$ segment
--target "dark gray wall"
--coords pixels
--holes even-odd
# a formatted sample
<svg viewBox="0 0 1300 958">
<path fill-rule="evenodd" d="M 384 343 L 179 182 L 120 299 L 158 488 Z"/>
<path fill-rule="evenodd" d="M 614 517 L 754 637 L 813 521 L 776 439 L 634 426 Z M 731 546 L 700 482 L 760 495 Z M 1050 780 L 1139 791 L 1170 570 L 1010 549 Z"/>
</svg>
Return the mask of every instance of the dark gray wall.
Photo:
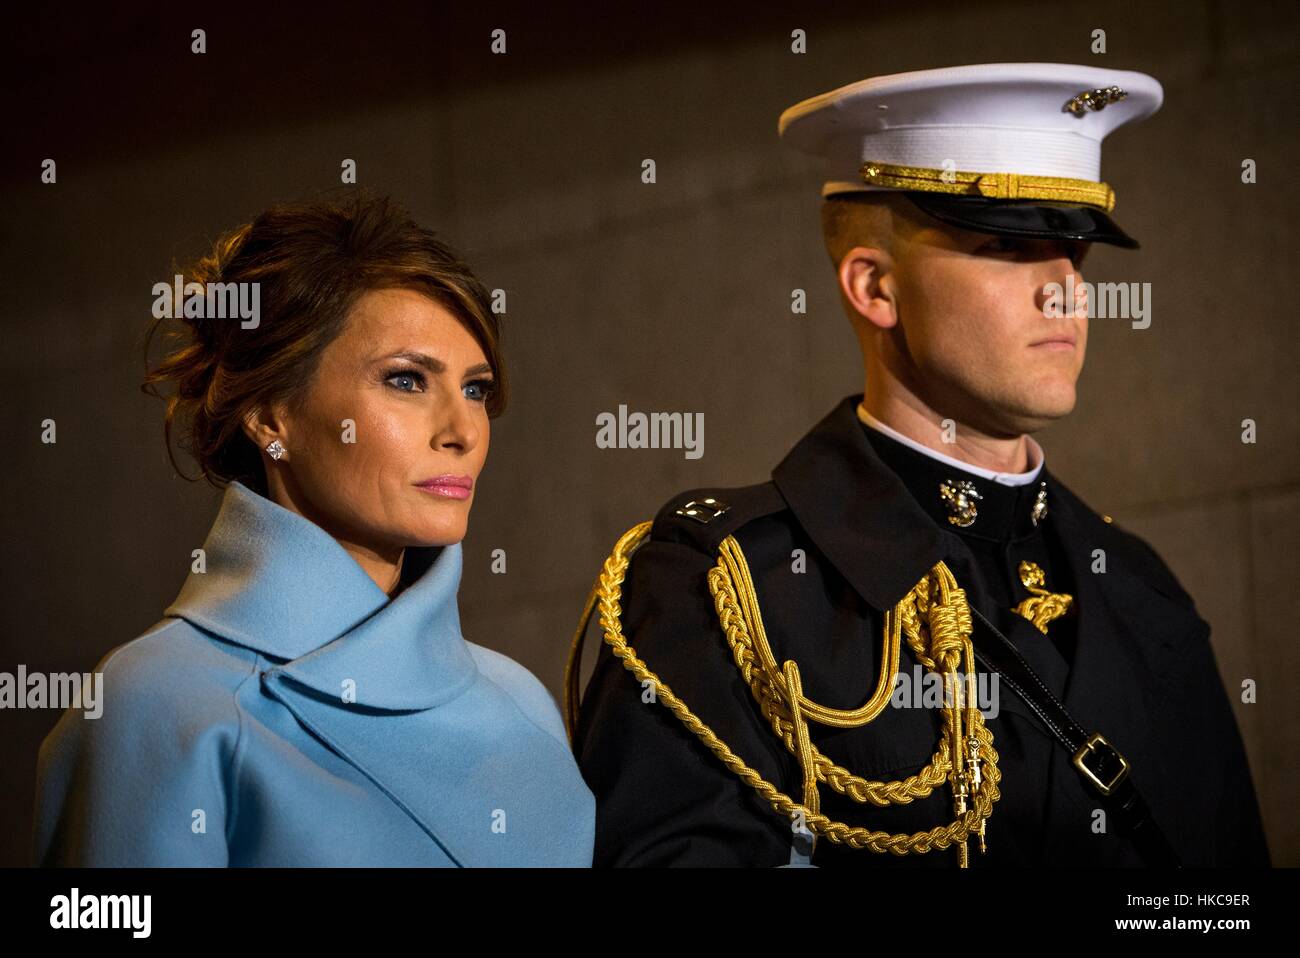
<svg viewBox="0 0 1300 958">
<path fill-rule="evenodd" d="M 362 184 L 391 193 L 464 251 L 489 285 L 508 290 L 507 351 L 515 388 L 512 409 L 496 424 L 466 548 L 461 615 L 467 637 L 516 657 L 558 693 L 567 643 L 592 579 L 617 536 L 683 487 L 759 481 L 813 421 L 862 383 L 857 352 L 818 239 L 816 165 L 779 145 L 775 119 L 792 102 L 869 75 L 965 63 L 1028 60 L 1094 63 L 1155 74 L 1167 91 L 1161 112 L 1107 141 L 1103 174 L 1117 190 L 1120 221 L 1145 243 L 1141 252 L 1094 249 L 1088 279 L 1153 283 L 1152 327 L 1095 321 L 1077 413 L 1041 435 L 1053 470 L 1098 509 L 1151 539 L 1199 602 L 1230 691 L 1255 678 L 1260 702 L 1237 706 L 1277 863 L 1300 864 L 1295 754 L 1300 741 L 1296 643 L 1288 612 L 1300 538 L 1299 361 L 1288 285 L 1297 251 L 1294 109 L 1299 32 L 1293 4 L 1201 2 L 1173 5 L 914 2 L 875 18 L 860 4 L 787 14 L 740 5 L 725 13 L 631 11 L 611 18 L 489 6 L 469 14 L 393 8 L 361 20 L 350 5 L 303 22 L 302 14 L 135 12 L 99 22 L 52 12 L 16 26 L 7 59 L 17 81 L 16 137 L 4 157 L 5 212 L 0 234 L 5 296 L 4 402 L 2 670 L 82 671 L 159 619 L 210 525 L 219 494 L 172 477 L 161 443 L 161 405 L 137 392 L 151 285 L 218 233 L 276 201 L 336 185 L 340 160 L 356 158 Z M 55 713 L 0 712 L 4 748 L 0 864 L 26 861 L 35 752 Z M 705 412 L 705 454 L 596 449 L 594 417 L 623 403 L 632 409 Z M 809 30 L 809 53 L 792 56 L 787 37 L 796 26 Z M 488 56 L 491 28 L 508 29 L 509 54 Z M 190 28 L 208 29 L 209 54 L 188 54 Z M 38 183 L 44 157 L 60 161 L 57 186 Z M 808 315 L 790 315 L 790 290 L 808 290 Z M 509 574 L 490 575 L 488 554 L 507 549 Z M 39 443 L 39 422 L 58 420 L 58 445 Z M 1259 162 L 1258 185 L 1239 183 L 1241 161 Z M 1092 29 L 1108 31 L 1108 54 L 1089 53 Z M 658 184 L 639 182 L 644 157 L 658 162 Z M 1240 442 L 1242 419 L 1258 421 L 1258 443 Z"/>
</svg>

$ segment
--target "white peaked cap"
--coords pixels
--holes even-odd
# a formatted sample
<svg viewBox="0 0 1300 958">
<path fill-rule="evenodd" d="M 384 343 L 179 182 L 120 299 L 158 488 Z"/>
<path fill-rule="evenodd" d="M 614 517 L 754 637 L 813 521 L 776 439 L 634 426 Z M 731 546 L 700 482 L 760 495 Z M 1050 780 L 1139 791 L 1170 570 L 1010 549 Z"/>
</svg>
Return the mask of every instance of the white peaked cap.
<svg viewBox="0 0 1300 958">
<path fill-rule="evenodd" d="M 960 66 L 873 77 L 800 102 L 786 110 L 779 119 L 779 136 L 797 150 L 824 157 L 826 165 L 822 195 L 903 187 L 874 186 L 864 181 L 862 167 L 869 162 L 906 167 L 1063 178 L 1100 183 L 1102 140 L 1117 127 L 1153 115 L 1163 101 L 1161 84 L 1148 74 L 1092 66 L 1051 63 L 996 63 Z M 1074 98 L 1117 87 L 1123 98 L 1091 98 L 1101 109 L 1082 107 Z"/>
</svg>

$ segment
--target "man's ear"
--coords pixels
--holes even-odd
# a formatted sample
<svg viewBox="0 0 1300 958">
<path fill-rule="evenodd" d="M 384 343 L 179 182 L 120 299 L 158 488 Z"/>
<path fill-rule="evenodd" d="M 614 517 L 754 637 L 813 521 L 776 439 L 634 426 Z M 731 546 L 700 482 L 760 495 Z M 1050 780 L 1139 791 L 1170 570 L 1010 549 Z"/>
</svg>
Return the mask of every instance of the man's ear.
<svg viewBox="0 0 1300 958">
<path fill-rule="evenodd" d="M 857 246 L 847 251 L 839 263 L 838 278 L 842 298 L 848 308 L 877 328 L 888 329 L 896 325 L 897 317 L 893 275 L 894 263 L 889 253 L 881 248 Z"/>
</svg>

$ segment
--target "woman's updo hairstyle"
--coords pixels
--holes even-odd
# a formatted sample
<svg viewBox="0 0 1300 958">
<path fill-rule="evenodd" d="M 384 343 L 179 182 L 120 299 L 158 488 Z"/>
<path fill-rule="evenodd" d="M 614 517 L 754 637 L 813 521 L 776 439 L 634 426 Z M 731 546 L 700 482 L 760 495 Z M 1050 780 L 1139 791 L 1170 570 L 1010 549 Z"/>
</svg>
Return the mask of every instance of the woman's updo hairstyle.
<svg viewBox="0 0 1300 958">
<path fill-rule="evenodd" d="M 261 454 L 242 430 L 245 416 L 265 405 L 284 403 L 289 409 L 300 409 L 324 350 L 343 330 L 352 305 L 364 293 L 383 288 L 404 288 L 424 293 L 455 315 L 480 344 L 498 385 L 486 401 L 490 418 L 504 411 L 507 396 L 498 318 L 491 308 L 489 293 L 456 252 L 390 199 L 357 190 L 340 199 L 326 198 L 276 206 L 220 237 L 209 252 L 174 273 L 181 276 L 182 290 L 194 282 L 206 290 L 219 283 L 228 293 L 257 284 L 259 311 L 256 326 L 233 311 L 224 318 L 186 317 L 182 303 L 171 301 L 171 317 L 154 321 L 145 340 L 146 374 L 141 391 L 166 400 L 164 434 L 169 460 L 182 476 L 173 451 L 173 434 L 181 432 L 180 446 L 196 459 L 202 476 L 219 489 L 234 479 L 265 496 L 267 492 Z M 148 368 L 148 350 L 155 334 L 166 322 L 174 325 L 168 331 L 169 351 L 156 367 Z M 169 395 L 158 387 L 174 383 Z"/>
</svg>

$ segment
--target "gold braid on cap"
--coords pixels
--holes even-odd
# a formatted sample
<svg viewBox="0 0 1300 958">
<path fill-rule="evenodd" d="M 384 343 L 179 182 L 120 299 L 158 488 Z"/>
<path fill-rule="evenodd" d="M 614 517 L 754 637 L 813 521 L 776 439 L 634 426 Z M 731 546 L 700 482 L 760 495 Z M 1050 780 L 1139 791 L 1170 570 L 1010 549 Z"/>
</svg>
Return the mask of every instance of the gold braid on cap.
<svg viewBox="0 0 1300 958">
<path fill-rule="evenodd" d="M 964 691 L 956 669 L 964 662 L 968 687 L 974 683 L 972 623 L 965 595 L 944 563 L 939 561 L 885 617 L 881 668 L 872 699 L 855 710 L 838 710 L 822 706 L 803 695 L 798 665 L 790 659 L 778 667 L 767 640 L 748 566 L 738 542 L 730 535 L 721 543 L 719 559 L 707 576 L 716 611 L 735 664 L 773 732 L 798 759 L 803 773 L 801 802 L 796 802 L 748 766 L 640 659 L 621 631 L 621 587 L 633 553 L 651 532 L 651 521 L 637 524 L 618 540 L 589 596 L 566 665 L 565 719 L 571 742 L 578 712 L 578 679 L 583 639 L 593 610 L 598 604 L 604 641 L 642 687 L 647 687 L 724 765 L 755 790 L 799 834 L 810 832 L 851 848 L 901 855 L 955 847 L 959 866 L 968 867 L 967 837 L 977 835 L 981 852 L 985 851 L 985 825 L 999 796 L 998 754 L 976 703 L 973 687 Z M 928 670 L 942 676 L 945 692 L 944 729 L 930 763 L 907 779 L 886 782 L 863 779 L 832 762 L 811 743 L 808 722 L 840 728 L 861 727 L 876 718 L 890 700 L 898 671 L 901 640 L 904 636 L 916 659 Z M 819 812 L 819 781 L 857 802 L 883 807 L 924 798 L 946 783 L 952 790 L 954 820 L 914 834 L 877 831 L 833 820 Z"/>
<path fill-rule="evenodd" d="M 896 165 L 866 160 L 860 169 L 863 181 L 870 185 L 902 190 L 914 190 L 1005 199 L 1034 199 L 1070 202 L 1091 206 L 1110 212 L 1115 206 L 1115 192 L 1105 183 L 1082 179 L 1009 173 L 959 171 Z"/>
</svg>

